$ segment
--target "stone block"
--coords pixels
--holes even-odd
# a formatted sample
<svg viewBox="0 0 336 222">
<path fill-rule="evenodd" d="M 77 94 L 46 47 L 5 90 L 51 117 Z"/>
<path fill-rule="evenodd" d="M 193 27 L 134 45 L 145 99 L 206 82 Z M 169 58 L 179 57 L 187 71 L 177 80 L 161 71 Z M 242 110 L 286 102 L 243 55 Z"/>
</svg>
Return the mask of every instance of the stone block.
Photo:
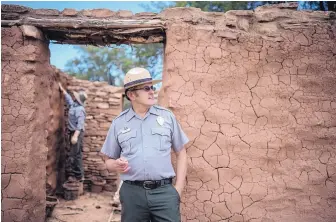
<svg viewBox="0 0 336 222">
<path fill-rule="evenodd" d="M 78 15 L 78 11 L 74 9 L 65 8 L 62 12 L 62 15 L 67 16 L 74 16 Z"/>
<path fill-rule="evenodd" d="M 37 28 L 33 26 L 29 25 L 23 25 L 21 26 L 20 27 L 20 28 L 24 36 L 28 36 L 36 39 L 43 40 L 44 40 L 44 36 L 42 32 Z"/>
<path fill-rule="evenodd" d="M 108 109 L 109 108 L 109 104 L 107 103 L 98 103 L 96 106 L 97 108 L 102 109 Z"/>
<path fill-rule="evenodd" d="M 91 17 L 102 18 L 111 17 L 116 15 L 116 13 L 108 9 L 94 9 L 90 10 L 83 10 L 82 13 L 84 16 Z"/>
<path fill-rule="evenodd" d="M 56 16 L 60 15 L 60 11 L 59 11 L 55 9 L 36 9 L 34 10 L 35 14 L 39 15 L 48 16 Z"/>
<path fill-rule="evenodd" d="M 11 4 L 2 4 L 1 7 L 1 12 L 7 12 L 24 13 L 32 10 L 31 8 L 19 5 Z"/>
<path fill-rule="evenodd" d="M 118 16 L 123 18 L 132 17 L 133 15 L 134 14 L 130 11 L 124 10 L 119 10 L 117 13 Z"/>
</svg>

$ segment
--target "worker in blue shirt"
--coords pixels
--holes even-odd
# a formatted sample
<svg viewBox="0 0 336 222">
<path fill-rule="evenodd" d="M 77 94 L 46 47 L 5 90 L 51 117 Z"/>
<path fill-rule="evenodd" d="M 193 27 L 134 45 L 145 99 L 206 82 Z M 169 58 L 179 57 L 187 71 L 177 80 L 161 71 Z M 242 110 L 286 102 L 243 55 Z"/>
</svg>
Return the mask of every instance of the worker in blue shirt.
<svg viewBox="0 0 336 222">
<path fill-rule="evenodd" d="M 107 156 L 106 164 L 108 171 L 116 171 L 120 173 L 121 180 L 123 181 L 119 192 L 122 211 L 121 216 L 121 222 L 138 222 L 142 221 L 161 222 L 176 222 L 181 221 L 180 210 L 180 198 L 184 187 L 187 168 L 187 156 L 185 146 L 189 140 L 171 111 L 155 104 L 154 94 L 155 88 L 152 86 L 162 80 L 152 80 L 150 73 L 145 68 L 133 68 L 126 73 L 124 80 L 124 85 L 123 90 L 127 98 L 131 103 L 131 107 L 122 112 L 113 120 L 102 148 L 101 152 Z M 173 168 L 171 160 L 171 149 L 177 154 L 177 169 L 176 174 Z M 171 183 L 176 175 L 176 181 L 175 186 Z"/>
<path fill-rule="evenodd" d="M 65 101 L 69 108 L 68 117 L 68 125 L 69 135 L 71 139 L 70 142 L 70 150 L 68 154 L 68 157 L 66 161 L 66 176 L 68 181 L 72 182 L 76 181 L 80 181 L 84 178 L 84 173 L 82 161 L 83 144 L 83 140 L 85 128 L 84 125 L 86 116 L 85 107 L 84 109 L 86 98 L 87 100 L 87 95 L 84 91 L 74 92 L 73 93 L 75 100 L 73 100 L 71 96 L 65 90 L 59 82 L 59 87 L 61 91 L 65 97 Z"/>
</svg>

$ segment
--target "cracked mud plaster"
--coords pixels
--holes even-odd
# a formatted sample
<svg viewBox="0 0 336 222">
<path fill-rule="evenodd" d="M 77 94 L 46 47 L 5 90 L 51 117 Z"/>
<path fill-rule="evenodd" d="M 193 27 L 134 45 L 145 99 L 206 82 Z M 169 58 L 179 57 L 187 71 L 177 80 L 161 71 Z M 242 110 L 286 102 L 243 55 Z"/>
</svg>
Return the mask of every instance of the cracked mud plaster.
<svg viewBox="0 0 336 222">
<path fill-rule="evenodd" d="M 189 156 L 188 165 L 187 183 L 182 199 L 181 208 L 184 222 L 230 221 L 335 221 L 336 215 L 336 138 L 336 90 L 335 25 L 321 22 L 309 27 L 300 26 L 279 30 L 281 41 L 270 39 L 264 31 L 272 29 L 251 29 L 247 32 L 240 31 L 238 39 L 231 39 L 230 35 L 218 36 L 215 26 L 195 24 L 188 22 L 175 23 L 171 21 L 168 23 L 164 78 L 161 104 L 173 110 L 191 140 L 187 147 L 187 152 Z M 275 25 L 266 23 L 254 24 L 260 26 Z M 196 14 L 187 15 L 196 18 Z"/>
<path fill-rule="evenodd" d="M 46 138 L 47 138 L 46 126 L 49 116 L 48 107 L 50 107 L 48 93 L 48 85 L 51 81 L 48 71 L 49 63 L 49 52 L 48 45 L 38 40 L 24 38 L 19 26 L 18 27 L 2 28 L 2 92 L 1 96 L 2 102 L 2 139 L 1 143 L 2 149 L 1 155 L 2 201 L 2 220 L 7 222 L 12 221 L 25 221 L 40 222 L 44 221 L 45 207 L 46 160 L 47 154 Z"/>
<path fill-rule="evenodd" d="M 332 221 L 336 218 L 335 183 L 336 177 L 335 142 L 336 74 L 335 43 L 336 29 L 330 14 L 322 12 L 300 12 L 283 7 L 265 7 L 250 11 L 230 11 L 226 13 L 206 13 L 190 8 L 168 9 L 159 15 L 167 24 L 164 75 L 159 97 L 160 104 L 172 109 L 191 140 L 187 147 L 189 168 L 186 187 L 182 199 L 181 208 L 184 222 L 225 221 Z M 50 69 L 48 45 L 31 37 L 24 37 L 19 27 L 2 28 L 2 194 L 2 216 L 4 221 L 44 221 L 45 199 L 45 186 L 46 182 L 54 188 L 55 176 L 49 168 L 55 161 L 52 156 L 55 140 L 47 136 L 56 131 L 59 114 L 55 111 L 62 106 L 53 103 L 57 96 L 57 83 Z M 88 124 L 93 124 L 103 131 L 88 132 L 86 152 L 90 155 L 95 156 L 108 126 L 105 122 L 114 116 L 117 109 L 107 109 L 117 105 L 116 97 L 104 102 L 106 92 L 93 91 L 91 115 L 106 109 L 106 114 L 97 118 L 89 117 Z M 85 170 L 101 174 L 107 172 L 93 163 L 91 168 Z M 95 162 L 96 157 L 86 163 Z"/>
</svg>

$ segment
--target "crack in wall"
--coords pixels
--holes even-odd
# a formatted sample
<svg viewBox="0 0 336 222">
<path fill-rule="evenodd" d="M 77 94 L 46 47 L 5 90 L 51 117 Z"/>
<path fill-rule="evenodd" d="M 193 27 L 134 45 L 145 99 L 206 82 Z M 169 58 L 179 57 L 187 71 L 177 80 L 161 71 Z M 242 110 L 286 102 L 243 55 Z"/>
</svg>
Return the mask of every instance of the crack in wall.
<svg viewBox="0 0 336 222">
<path fill-rule="evenodd" d="M 158 16 L 167 23 L 166 65 L 162 90 L 169 101 L 168 107 L 174 111 L 191 140 L 186 149 L 190 157 L 186 190 L 181 202 L 183 221 L 238 221 L 285 220 L 294 221 L 317 220 L 334 218 L 333 190 L 335 186 L 335 168 L 336 154 L 333 148 L 335 141 L 335 100 L 335 59 L 334 29 L 331 13 L 293 11 L 290 4 L 283 8 L 262 7 L 254 11 L 232 11 L 215 15 L 191 9 L 168 9 Z M 39 88 L 42 74 L 40 70 L 48 63 L 40 42 L 31 37 L 27 37 L 14 28 L 3 28 L 3 75 L 2 114 L 3 122 L 2 141 L 3 149 L 2 178 L 8 177 L 8 184 L 3 187 L 2 198 L 21 200 L 20 204 L 42 211 L 32 188 L 24 188 L 31 176 L 22 167 L 31 164 L 25 157 L 36 157 L 33 151 L 44 148 L 36 146 L 45 142 L 40 138 L 26 143 L 18 142 L 25 126 L 35 120 L 40 111 L 34 107 L 48 102 L 41 100 Z M 96 155 L 106 133 L 97 129 L 107 127 L 92 117 L 88 122 L 96 134 L 85 141 L 89 148 L 84 151 L 88 156 Z M 20 222 L 20 215 L 26 221 L 36 221 L 37 214 L 30 209 L 22 213 L 13 208 L 2 212 L 3 217 Z M 96 160 L 88 158 L 85 162 L 89 172 L 97 172 Z M 35 130 L 44 137 L 40 121 L 36 126 L 25 129 L 28 133 Z M 106 121 L 111 121 L 115 111 L 110 111 L 101 116 Z M 15 182 L 20 192 L 12 195 L 14 187 Z M 106 175 L 105 169 L 98 169 L 102 176 Z M 95 108 L 89 111 L 94 113 L 102 110 Z M 26 52 L 13 57 L 14 52 Z M 75 83 L 71 89 L 76 89 Z"/>
<path fill-rule="evenodd" d="M 305 201 L 300 196 L 309 193 L 304 185 L 309 181 L 309 186 L 315 186 L 313 181 L 322 181 L 324 187 L 332 180 L 328 172 L 327 164 L 335 154 L 321 153 L 317 156 L 304 153 L 303 147 L 313 150 L 318 149 L 304 144 L 317 140 L 314 128 L 309 125 L 312 121 L 311 116 L 319 121 L 319 126 L 327 131 L 317 137 L 330 139 L 331 134 L 327 122 L 331 120 L 332 100 L 325 98 L 330 98 L 331 94 L 315 94 L 322 90 L 309 93 L 310 85 L 304 86 L 305 77 L 313 74 L 316 69 L 309 71 L 313 63 L 312 58 L 317 59 L 319 55 L 330 55 L 331 52 L 319 51 L 309 55 L 309 51 L 316 50 L 316 30 L 311 26 L 312 32 L 287 27 L 286 30 L 281 30 L 281 40 L 270 39 L 260 35 L 254 36 L 248 33 L 240 34 L 235 41 L 223 37 L 216 37 L 217 32 L 201 36 L 206 29 L 189 24 L 185 27 L 182 22 L 181 27 L 188 28 L 187 34 L 180 34 L 178 38 L 172 39 L 166 47 L 176 50 L 176 45 L 180 45 L 173 56 L 166 57 L 174 64 L 174 68 L 166 70 L 171 82 L 178 76 L 185 81 L 179 87 L 169 86 L 164 83 L 163 88 L 173 88 L 178 96 L 172 101 L 172 107 L 177 106 L 176 115 L 181 118 L 187 127 L 194 129 L 188 149 L 192 171 L 188 176 L 188 184 L 194 184 L 195 177 L 200 185 L 187 190 L 182 205 L 185 221 L 235 221 L 233 216 L 237 216 L 237 221 L 257 221 L 275 218 L 279 216 L 277 208 L 281 209 L 281 201 L 294 200 L 298 203 Z M 196 57 L 195 72 L 188 72 L 186 79 L 183 64 L 175 62 L 179 55 Z M 283 208 L 288 213 L 298 213 L 303 209 L 296 203 L 294 208 Z M 204 49 L 191 55 L 187 44 Z M 217 166 L 222 155 L 227 155 L 228 165 Z M 184 89 L 188 84 L 201 93 L 190 93 Z M 173 36 L 178 29 L 175 23 L 173 29 L 167 29 L 168 36 Z M 321 67 L 328 67 L 331 59 L 319 62 Z M 313 95 L 319 103 L 318 108 L 309 101 Z M 334 217 L 332 211 L 321 209 L 329 215 L 324 218 Z M 236 205 L 231 199 L 236 193 L 239 200 Z M 323 81 L 324 76 L 310 80 L 317 82 Z M 232 175 L 223 173 L 222 170 L 235 171 Z M 205 38 L 211 39 L 209 44 L 204 46 Z M 195 115 L 195 107 L 202 110 Z M 324 42 L 330 42 L 330 38 L 326 36 Z M 328 68 L 328 75 L 335 78 Z M 304 132 L 312 132 L 306 137 Z M 217 201 L 216 193 L 221 197 Z M 217 211 L 220 205 L 223 211 Z M 199 118 L 197 125 L 194 118 Z M 185 98 L 189 99 L 188 103 L 184 102 Z M 188 197 L 193 202 L 187 202 Z M 240 205 L 242 209 L 236 212 Z M 192 211 L 193 205 L 197 209 Z M 204 207 L 211 206 L 211 210 Z M 282 195 L 275 196 L 276 192 Z M 325 111 L 320 107 L 326 107 Z M 269 202 L 274 201 L 273 205 Z"/>
</svg>

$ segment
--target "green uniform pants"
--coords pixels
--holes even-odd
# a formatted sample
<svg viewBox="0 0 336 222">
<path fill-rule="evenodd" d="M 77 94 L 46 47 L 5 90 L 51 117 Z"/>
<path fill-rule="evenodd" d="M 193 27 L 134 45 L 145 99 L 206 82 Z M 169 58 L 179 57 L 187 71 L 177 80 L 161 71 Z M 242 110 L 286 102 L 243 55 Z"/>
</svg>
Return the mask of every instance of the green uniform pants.
<svg viewBox="0 0 336 222">
<path fill-rule="evenodd" d="M 121 187 L 120 192 L 120 200 L 122 208 L 121 218 L 121 222 L 181 222 L 180 213 L 180 197 L 178 193 L 172 184 L 164 185 L 155 189 L 145 189 L 142 187 L 135 185 L 128 184 L 124 182 Z"/>
</svg>

